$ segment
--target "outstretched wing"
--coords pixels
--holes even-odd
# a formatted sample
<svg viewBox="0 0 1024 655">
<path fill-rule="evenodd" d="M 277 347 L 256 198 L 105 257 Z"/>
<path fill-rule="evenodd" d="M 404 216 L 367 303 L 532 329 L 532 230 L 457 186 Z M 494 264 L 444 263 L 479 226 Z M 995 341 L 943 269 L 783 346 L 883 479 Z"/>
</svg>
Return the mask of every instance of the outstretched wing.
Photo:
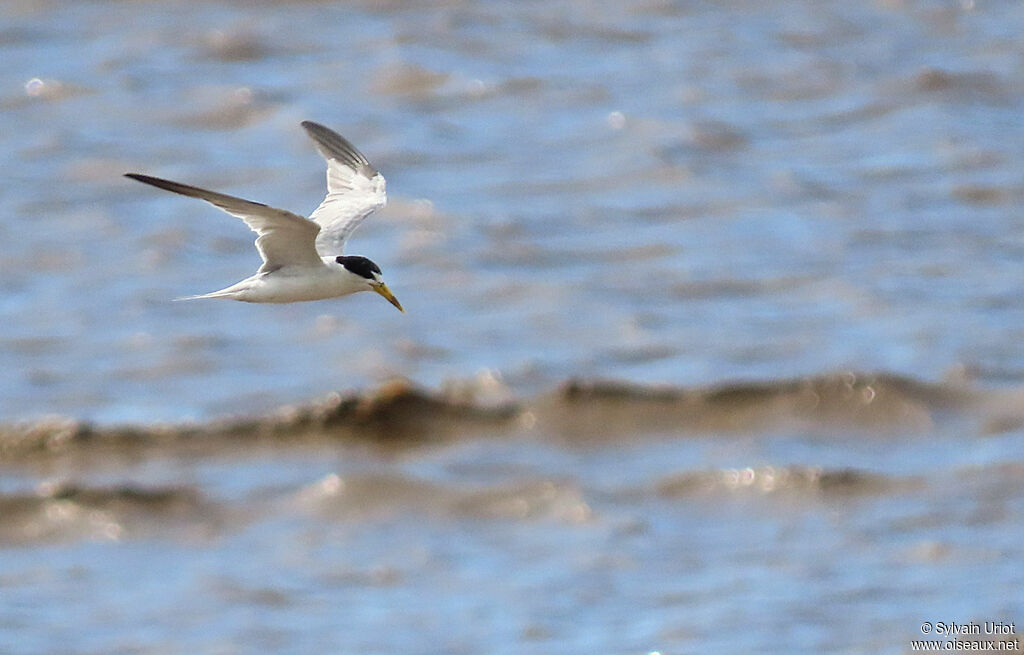
<svg viewBox="0 0 1024 655">
<path fill-rule="evenodd" d="M 323 264 L 316 250 L 315 243 L 320 227 L 316 223 L 290 212 L 247 200 L 159 178 L 129 172 L 126 177 L 172 192 L 203 200 L 244 221 L 252 231 L 258 235 L 255 244 L 264 262 L 259 272 L 268 272 L 287 266 L 318 266 Z"/>
<path fill-rule="evenodd" d="M 333 256 L 342 254 L 348 238 L 367 216 L 386 203 L 385 179 L 348 140 L 322 125 L 305 120 L 302 125 L 314 141 L 318 150 L 327 159 L 327 179 L 328 193 L 325 199 L 309 217 L 322 228 L 316 240 L 316 248 L 322 256 Z"/>
</svg>

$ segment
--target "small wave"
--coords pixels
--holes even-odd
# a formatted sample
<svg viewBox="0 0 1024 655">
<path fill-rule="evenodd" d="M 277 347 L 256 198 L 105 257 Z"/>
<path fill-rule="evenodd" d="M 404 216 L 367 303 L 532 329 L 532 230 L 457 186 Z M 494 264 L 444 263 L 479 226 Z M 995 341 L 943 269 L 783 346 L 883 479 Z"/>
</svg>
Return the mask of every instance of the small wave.
<svg viewBox="0 0 1024 655">
<path fill-rule="evenodd" d="M 206 501 L 196 489 L 189 487 L 165 487 L 147 488 L 129 485 L 108 487 L 60 484 L 42 486 L 33 493 L 14 493 L 0 496 L 0 544 L 14 544 L 45 541 L 63 541 L 73 539 L 119 540 L 129 533 L 169 532 L 178 536 L 208 534 L 219 514 L 210 502 Z M 180 530 L 183 523 L 201 529 L 184 532 Z"/>
<path fill-rule="evenodd" d="M 401 444 L 414 439 L 419 442 L 451 437 L 454 432 L 483 424 L 506 423 L 520 411 L 515 403 L 497 405 L 477 404 L 464 398 L 464 391 L 430 393 L 403 380 L 390 382 L 370 392 L 347 394 L 334 393 L 306 404 L 284 406 L 265 416 L 216 419 L 206 423 L 105 426 L 64 417 L 52 417 L 0 426 L 0 458 L 7 459 L 18 456 L 61 452 L 80 447 L 156 447 L 181 442 L 202 442 L 207 444 L 219 438 L 227 442 L 298 438 L 314 435 L 341 436 L 357 436 L 381 442 Z"/>
<path fill-rule="evenodd" d="M 854 469 L 824 469 L 816 467 L 765 467 L 756 468 L 728 469 L 717 471 L 689 471 L 661 479 L 655 484 L 659 496 L 673 498 L 725 493 L 737 495 L 757 496 L 773 494 L 793 494 L 803 497 L 813 494 L 844 496 L 887 493 L 899 488 L 912 487 L 916 481 L 909 479 L 899 479 L 871 472 Z"/>
<path fill-rule="evenodd" d="M 450 486 L 397 474 L 374 474 L 369 473 L 347 476 L 330 474 L 294 494 L 291 499 L 294 506 L 328 518 L 340 520 L 354 520 L 412 513 L 445 517 L 493 520 L 546 520 L 575 523 L 590 519 L 591 511 L 578 486 L 572 482 L 542 479 L 518 481 L 491 487 L 472 487 Z"/>
<path fill-rule="evenodd" d="M 963 72 L 954 72 L 938 68 L 926 68 L 915 75 L 912 81 L 912 88 L 923 94 L 945 94 L 948 99 L 956 101 L 982 102 L 1007 104 L 1012 94 L 1006 81 L 992 73 L 979 71 Z"/>
<path fill-rule="evenodd" d="M 687 388 L 641 385 L 610 381 L 569 381 L 555 395 L 562 430 L 569 435 L 608 435 L 636 433 L 640 431 L 727 432 L 759 432 L 778 429 L 805 429 L 825 426 L 876 432 L 906 431 L 923 432 L 934 427 L 933 417 L 939 412 L 962 410 L 977 401 L 978 393 L 961 387 L 929 383 L 895 375 L 844 373 L 790 380 L 730 383 L 709 387 Z"/>
<path fill-rule="evenodd" d="M 105 426 L 59 416 L 0 426 L 0 459 L 61 453 L 74 448 L 164 447 L 179 443 L 205 444 L 296 440 L 325 437 L 355 439 L 398 448 L 449 440 L 467 434 L 475 435 L 527 429 L 569 439 L 618 438 L 653 432 L 761 432 L 783 428 L 802 429 L 827 427 L 878 432 L 906 431 L 923 432 L 934 428 L 936 415 L 987 408 L 983 418 L 989 430 L 1012 429 L 1024 421 L 1019 412 L 993 410 L 1000 407 L 1011 410 L 1014 403 L 997 402 L 1008 394 L 977 391 L 949 384 L 934 384 L 894 375 L 845 373 L 790 380 L 734 383 L 694 388 L 648 385 L 611 381 L 570 380 L 552 392 L 524 401 L 505 398 L 496 401 L 461 385 L 434 392 L 399 379 L 371 391 L 346 394 L 335 393 L 309 403 L 285 406 L 265 416 L 218 419 L 203 423 Z"/>
</svg>

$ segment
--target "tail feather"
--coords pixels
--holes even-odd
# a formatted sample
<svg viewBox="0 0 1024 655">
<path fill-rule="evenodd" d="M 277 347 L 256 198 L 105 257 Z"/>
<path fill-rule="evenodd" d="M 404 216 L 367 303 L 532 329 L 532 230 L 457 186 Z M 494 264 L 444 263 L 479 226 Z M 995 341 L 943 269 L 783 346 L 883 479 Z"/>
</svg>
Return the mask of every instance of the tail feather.
<svg viewBox="0 0 1024 655">
<path fill-rule="evenodd" d="M 227 290 L 222 290 L 209 293 L 175 298 L 174 301 L 181 301 L 201 299 L 222 298 L 229 298 L 233 297 L 234 293 Z"/>
<path fill-rule="evenodd" d="M 228 287 L 208 293 L 189 296 L 176 299 L 177 300 L 211 299 L 222 298 L 240 300 L 252 302 L 246 299 L 247 292 L 254 286 L 254 280 L 258 279 L 259 275 L 246 279 Z"/>
</svg>

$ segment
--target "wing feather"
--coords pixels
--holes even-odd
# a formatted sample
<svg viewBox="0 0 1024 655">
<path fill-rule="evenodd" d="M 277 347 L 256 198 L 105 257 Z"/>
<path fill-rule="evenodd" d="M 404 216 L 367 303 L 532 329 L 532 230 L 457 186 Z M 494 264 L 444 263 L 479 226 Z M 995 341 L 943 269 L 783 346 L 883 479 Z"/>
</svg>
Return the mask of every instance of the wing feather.
<svg viewBox="0 0 1024 655">
<path fill-rule="evenodd" d="M 321 227 L 315 246 L 322 256 L 342 255 L 346 243 L 351 234 L 369 214 L 386 204 L 386 180 L 347 139 L 320 124 L 305 120 L 302 125 L 315 143 L 318 150 L 327 161 L 327 196 L 309 217 Z"/>
<path fill-rule="evenodd" d="M 258 235 L 255 244 L 264 262 L 259 272 L 267 272 L 287 266 L 320 266 L 322 262 L 314 244 L 321 227 L 314 222 L 285 210 L 192 186 L 141 174 L 128 173 L 124 176 L 152 186 L 183 195 L 203 200 L 244 221 L 249 228 Z"/>
</svg>

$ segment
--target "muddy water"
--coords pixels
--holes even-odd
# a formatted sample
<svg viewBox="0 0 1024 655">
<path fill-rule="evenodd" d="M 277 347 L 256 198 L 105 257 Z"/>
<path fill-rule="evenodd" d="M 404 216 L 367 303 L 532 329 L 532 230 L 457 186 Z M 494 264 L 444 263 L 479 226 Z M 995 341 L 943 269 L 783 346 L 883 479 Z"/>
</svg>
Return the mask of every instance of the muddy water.
<svg viewBox="0 0 1024 655">
<path fill-rule="evenodd" d="M 1022 159 L 1022 8 L 1014 4 L 928 2 L 733 4 L 666 2 L 42 3 L 13 0 L 0 8 L 0 491 L 0 651 L 13 653 L 458 652 L 686 653 L 716 650 L 907 653 L 922 621 L 1023 620 L 1021 586 L 1023 324 Z M 323 165 L 297 123 L 315 119 L 350 137 L 388 178 L 390 205 L 357 232 L 350 251 L 374 259 L 409 313 L 403 316 L 374 296 L 280 307 L 171 301 L 236 282 L 259 265 L 245 226 L 207 206 L 130 183 L 119 175 L 138 170 L 308 213 L 323 194 Z"/>
</svg>

